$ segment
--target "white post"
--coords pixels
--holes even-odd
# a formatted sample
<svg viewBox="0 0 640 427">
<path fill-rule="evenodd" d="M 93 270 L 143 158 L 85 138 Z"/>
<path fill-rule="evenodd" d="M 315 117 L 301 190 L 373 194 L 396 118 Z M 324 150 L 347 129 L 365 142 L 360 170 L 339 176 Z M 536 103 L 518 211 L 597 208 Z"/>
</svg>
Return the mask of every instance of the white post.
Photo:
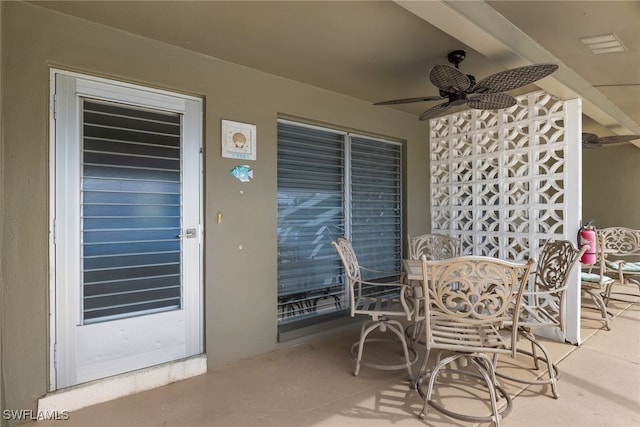
<svg viewBox="0 0 640 427">
<path fill-rule="evenodd" d="M 565 102 L 565 163 L 566 167 L 565 174 L 565 222 L 564 227 L 566 239 L 576 241 L 582 217 L 582 146 L 581 142 L 582 122 L 582 106 L 581 99 L 576 99 Z M 579 268 L 576 268 L 570 279 L 570 285 L 567 290 L 566 299 L 566 322 L 565 339 L 574 344 L 580 344 L 581 340 L 580 333 L 581 296 L 579 274 Z"/>
</svg>

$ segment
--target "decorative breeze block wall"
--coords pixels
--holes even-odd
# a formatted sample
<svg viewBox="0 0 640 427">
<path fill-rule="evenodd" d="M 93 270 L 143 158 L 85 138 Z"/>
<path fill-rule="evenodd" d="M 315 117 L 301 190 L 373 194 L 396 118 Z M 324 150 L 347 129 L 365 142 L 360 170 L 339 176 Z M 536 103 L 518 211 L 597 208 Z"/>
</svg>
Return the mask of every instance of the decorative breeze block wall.
<svg viewBox="0 0 640 427">
<path fill-rule="evenodd" d="M 580 133 L 580 116 L 572 112 L 581 108 L 572 108 L 568 117 L 566 105 L 569 101 L 562 101 L 540 90 L 517 98 L 519 103 L 508 109 L 491 111 L 470 109 L 430 121 L 431 212 L 431 231 L 462 237 L 465 255 L 485 255 L 508 259 L 525 259 L 535 254 L 548 238 L 571 238 L 576 235 L 581 206 L 569 206 L 567 191 L 580 191 L 580 176 L 575 177 L 577 184 L 569 182 L 569 173 L 579 173 L 580 166 L 568 166 L 568 154 L 580 156 L 580 144 L 572 134 L 572 143 L 578 147 L 570 147 L 567 136 L 567 124 L 572 121 L 575 135 Z"/>
</svg>

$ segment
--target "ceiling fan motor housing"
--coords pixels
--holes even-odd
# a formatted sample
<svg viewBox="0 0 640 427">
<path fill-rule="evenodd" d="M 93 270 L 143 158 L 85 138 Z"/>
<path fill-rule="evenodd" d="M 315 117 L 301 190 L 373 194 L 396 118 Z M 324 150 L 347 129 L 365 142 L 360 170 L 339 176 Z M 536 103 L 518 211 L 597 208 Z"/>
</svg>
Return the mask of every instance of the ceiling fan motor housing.
<svg viewBox="0 0 640 427">
<path fill-rule="evenodd" d="M 455 65 L 457 69 L 459 65 L 466 57 L 466 53 L 468 53 L 464 50 L 456 50 L 449 52 L 449 53 L 447 57 L 449 62 Z"/>
<path fill-rule="evenodd" d="M 452 106 L 456 106 L 465 104 L 468 100 L 467 94 L 464 92 L 457 92 L 455 93 L 449 93 L 447 94 L 449 101 L 449 105 Z"/>
</svg>

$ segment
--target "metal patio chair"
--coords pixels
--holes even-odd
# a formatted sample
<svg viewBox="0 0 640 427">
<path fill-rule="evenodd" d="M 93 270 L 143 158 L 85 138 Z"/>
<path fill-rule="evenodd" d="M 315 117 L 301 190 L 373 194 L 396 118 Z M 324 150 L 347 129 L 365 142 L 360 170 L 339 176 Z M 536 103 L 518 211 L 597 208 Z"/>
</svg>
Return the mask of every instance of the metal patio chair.
<svg viewBox="0 0 640 427">
<path fill-rule="evenodd" d="M 548 351 L 535 336 L 537 330 L 543 328 L 558 328 L 563 334 L 565 330 L 565 321 L 564 314 L 566 290 L 570 284 L 569 279 L 572 273 L 580 262 L 580 257 L 588 249 L 588 245 L 578 249 L 573 242 L 566 240 L 548 240 L 544 245 L 539 255 L 534 274 L 532 286 L 524 291 L 520 310 L 516 312 L 515 307 L 512 315 L 520 314 L 517 326 L 518 334 L 531 343 L 531 351 L 517 349 L 518 353 L 527 354 L 533 358 L 534 366 L 536 370 L 540 369 L 539 360 L 544 362 L 547 369 L 546 376 L 531 380 L 520 377 L 511 376 L 497 371 L 498 376 L 522 383 L 531 384 L 550 384 L 554 399 L 560 397 L 557 390 L 558 370 Z M 538 355 L 537 348 L 541 351 L 542 355 Z M 497 362 L 497 355 L 493 362 Z M 512 321 L 506 324 L 511 325 Z"/>
<path fill-rule="evenodd" d="M 602 247 L 601 255 L 604 262 L 604 274 L 614 278 L 619 285 L 630 284 L 635 284 L 640 288 L 640 230 L 633 229 L 625 227 L 609 227 L 597 230 Z M 604 298 L 605 304 L 608 304 L 611 295 L 613 284 L 605 290 Z"/>
<path fill-rule="evenodd" d="M 512 410 L 512 399 L 496 379 L 493 357 L 488 356 L 498 353 L 510 354 L 515 357 L 515 340 L 518 327 L 518 317 L 513 318 L 513 329 L 503 330 L 504 323 L 510 320 L 509 310 L 518 310 L 530 271 L 535 262 L 532 258 L 527 263 L 506 261 L 495 258 L 482 256 L 466 256 L 437 261 L 428 261 L 422 256 L 424 304 L 426 321 L 424 331 L 426 350 L 419 375 L 415 386 L 425 403 L 419 417 L 424 418 L 429 406 L 446 415 L 461 420 L 477 422 L 492 422 L 498 427 L 501 419 Z M 437 378 L 443 373 L 454 373 L 483 380 L 487 387 L 492 415 L 480 416 L 454 412 L 432 398 Z M 440 350 L 435 365 L 430 371 L 426 370 L 431 350 Z M 458 360 L 466 363 L 467 369 L 447 367 Z M 498 394 L 502 395 L 507 402 L 502 408 L 498 408 Z M 426 392 L 421 387 L 427 378 L 428 384 Z"/>
<path fill-rule="evenodd" d="M 597 231 L 597 257 L 595 265 L 584 266 L 580 274 L 581 286 L 581 291 L 583 295 L 589 296 L 600 313 L 601 319 L 606 329 L 610 331 L 610 320 L 614 316 L 608 311 L 605 297 L 611 293 L 611 289 L 616 280 L 605 273 L 605 260 L 603 239 L 603 235 Z"/>
<path fill-rule="evenodd" d="M 407 369 L 409 380 L 414 379 L 411 367 L 418 359 L 417 353 L 408 345 L 404 335 L 404 327 L 398 319 L 411 320 L 413 312 L 406 299 L 411 297 L 412 291 L 411 287 L 402 283 L 389 283 L 363 280 L 363 274 L 376 271 L 359 266 L 355 252 L 350 241 L 343 236 L 332 242 L 344 266 L 350 301 L 350 311 L 352 318 L 356 315 L 367 315 L 372 319 L 362 323 L 359 341 L 352 345 L 350 351 L 356 360 L 355 377 L 359 374 L 361 364 L 377 369 L 390 370 Z M 366 343 L 387 340 L 382 338 L 368 338 L 369 334 L 377 329 L 383 332 L 389 331 L 396 335 L 404 355 L 404 363 L 396 364 L 381 364 L 362 361 L 363 351 Z M 385 272 L 377 272 L 383 276 Z"/>
<path fill-rule="evenodd" d="M 462 239 L 438 233 L 430 233 L 413 237 L 408 234 L 409 259 L 414 260 L 419 260 L 424 255 L 429 261 L 453 258 L 461 255 L 462 249 Z M 414 322 L 406 327 L 405 333 L 411 340 L 413 346 L 420 335 L 421 330 L 424 325 L 424 313 L 420 306 L 420 299 L 422 295 L 422 287 L 418 283 L 414 288 L 415 299 L 414 300 Z"/>
</svg>

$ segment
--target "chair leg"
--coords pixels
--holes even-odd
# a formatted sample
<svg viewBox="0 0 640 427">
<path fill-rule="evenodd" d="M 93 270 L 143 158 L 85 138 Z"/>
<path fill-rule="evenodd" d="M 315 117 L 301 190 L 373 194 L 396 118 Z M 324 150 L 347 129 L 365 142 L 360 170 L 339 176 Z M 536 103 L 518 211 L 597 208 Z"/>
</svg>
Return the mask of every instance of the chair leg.
<svg viewBox="0 0 640 427">
<path fill-rule="evenodd" d="M 353 375 L 356 376 L 359 374 L 361 361 L 365 342 L 367 335 L 374 330 L 380 328 L 383 324 L 377 321 L 367 321 L 362 324 L 361 329 L 360 338 L 358 344 L 358 349 L 356 361 L 356 367 Z"/>
<path fill-rule="evenodd" d="M 422 410 L 420 414 L 420 418 L 425 419 L 427 411 L 437 376 L 438 376 L 440 370 L 450 363 L 463 356 L 462 354 L 455 354 L 453 355 L 441 360 L 440 362 L 435 365 L 430 374 L 427 391 L 424 396 L 424 404 Z M 418 388 L 419 393 L 422 394 L 422 390 Z"/>
<path fill-rule="evenodd" d="M 529 340 L 531 344 L 531 352 L 534 364 L 534 366 L 535 370 L 541 369 L 540 368 L 537 354 L 536 347 L 536 346 L 532 340 Z"/>
<path fill-rule="evenodd" d="M 419 320 L 406 326 L 405 331 L 405 336 L 410 338 L 410 346 L 413 347 L 418 340 L 418 338 L 421 334 L 424 326 L 424 320 Z"/>
<path fill-rule="evenodd" d="M 395 333 L 401 341 L 407 369 L 409 377 L 409 381 L 413 383 L 413 373 L 411 367 L 415 361 L 413 361 L 409 354 L 409 346 L 408 346 L 405 338 L 403 325 L 399 321 L 393 320 L 388 320 L 387 325 L 388 329 Z"/>
<path fill-rule="evenodd" d="M 497 382 L 495 375 L 495 368 L 490 358 L 483 354 L 478 354 L 478 356 L 471 359 L 471 363 L 484 379 L 489 390 L 491 405 L 493 413 L 493 421 L 496 427 L 500 427 L 500 421 L 502 417 L 498 410 L 497 401 L 497 394 L 496 390 Z M 485 363 L 482 366 L 478 361 L 480 359 Z"/>
<path fill-rule="evenodd" d="M 424 401 L 423 407 L 420 413 L 420 418 L 425 418 L 429 406 L 450 417 L 466 421 L 483 422 L 492 422 L 498 427 L 502 418 L 509 414 L 512 408 L 512 399 L 506 391 L 499 383 L 495 375 L 495 365 L 490 357 L 482 353 L 456 353 L 440 360 L 429 374 L 428 388 L 426 394 L 422 391 L 421 387 L 424 377 L 428 374 L 422 374 L 417 381 L 417 389 Z M 437 377 L 440 373 L 446 371 L 471 376 L 477 378 L 483 379 L 488 389 L 492 412 L 491 416 L 476 416 L 457 413 L 449 410 L 431 399 Z M 457 360 L 465 360 L 471 364 L 479 373 L 475 373 L 465 370 L 443 369 Z M 506 404 L 500 412 L 498 407 L 498 392 L 505 398 Z"/>
<path fill-rule="evenodd" d="M 548 382 L 551 385 L 553 397 L 558 400 L 559 394 L 557 388 L 558 372 L 557 367 L 553 364 L 552 359 L 547 349 L 537 340 L 532 332 L 528 331 L 521 331 L 521 333 L 525 338 L 531 342 L 532 350 L 532 356 L 535 362 L 536 369 L 539 369 L 538 359 L 541 359 L 545 361 L 547 365 L 547 372 L 549 376 Z M 536 350 L 538 347 L 543 354 L 543 356 L 538 356 Z"/>
<path fill-rule="evenodd" d="M 638 287 L 640 291 L 640 280 L 639 280 L 635 278 L 623 277 L 624 278 L 618 281 L 614 282 L 613 282 L 606 286 L 606 290 L 605 290 L 603 299 L 606 307 L 608 305 L 611 297 L 612 291 L 614 284 L 618 283 L 623 284 L 634 284 L 638 286 Z"/>
<path fill-rule="evenodd" d="M 411 368 L 418 358 L 417 352 L 412 348 L 407 345 L 402 324 L 396 320 L 387 320 L 365 321 L 361 327 L 360 340 L 351 346 L 351 352 L 356 360 L 356 367 L 353 375 L 358 376 L 362 364 L 376 369 L 387 370 L 407 369 L 410 382 L 413 382 L 413 373 Z M 367 336 L 376 329 L 380 329 L 381 332 L 391 331 L 398 337 L 402 346 L 403 354 L 405 362 L 401 364 L 391 365 L 382 365 L 362 361 L 362 358 L 364 346 L 367 340 Z M 389 339 L 381 338 L 372 338 L 367 341 L 391 341 Z M 357 345 L 357 352 L 354 351 Z"/>
<path fill-rule="evenodd" d="M 606 306 L 604 307 L 608 306 L 610 300 L 613 287 L 613 284 L 615 283 L 611 283 L 607 285 L 604 292 L 603 303 Z M 598 304 L 596 301 L 596 305 Z"/>
<path fill-rule="evenodd" d="M 535 371 L 540 369 L 539 361 L 546 362 L 548 379 L 543 379 L 539 378 L 530 380 L 509 375 L 502 373 L 496 369 L 495 374 L 496 376 L 520 383 L 529 384 L 550 384 L 554 398 L 558 400 L 559 394 L 557 388 L 557 381 L 559 377 L 559 372 L 557 368 L 553 363 L 552 359 L 547 349 L 536 339 L 534 334 L 530 331 L 520 330 L 519 334 L 529 341 L 531 345 L 531 351 L 520 349 L 516 350 L 520 354 L 524 354 L 529 356 L 533 359 Z M 498 355 L 495 353 L 493 360 L 494 366 L 497 366 Z M 537 348 L 542 352 L 542 355 L 538 355 Z"/>
<path fill-rule="evenodd" d="M 610 315 L 607 311 L 607 307 L 600 292 L 586 288 L 585 292 L 589 295 L 600 311 L 606 329 L 610 331 L 609 319 L 610 321 Z"/>
<path fill-rule="evenodd" d="M 423 361 L 420 367 L 419 373 L 423 375 L 426 371 L 426 367 L 428 362 L 429 354 L 430 356 L 430 351 L 428 348 L 426 352 L 425 352 Z"/>
<path fill-rule="evenodd" d="M 427 348 L 426 352 L 425 350 L 424 358 L 419 371 L 418 370 L 418 375 L 412 385 L 415 390 L 420 390 L 421 386 L 422 383 L 427 374 L 426 369 L 426 365 L 427 365 L 430 354 L 430 349 Z"/>
</svg>

